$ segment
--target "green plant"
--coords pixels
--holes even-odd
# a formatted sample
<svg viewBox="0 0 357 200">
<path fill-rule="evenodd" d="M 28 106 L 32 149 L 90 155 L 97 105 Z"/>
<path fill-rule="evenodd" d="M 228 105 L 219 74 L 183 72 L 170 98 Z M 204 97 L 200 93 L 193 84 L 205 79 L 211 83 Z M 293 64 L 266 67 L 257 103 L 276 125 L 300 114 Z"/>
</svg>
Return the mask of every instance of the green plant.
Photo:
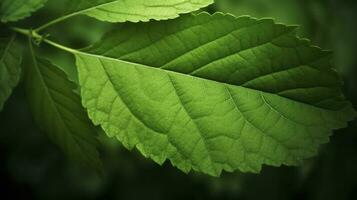
<svg viewBox="0 0 357 200">
<path fill-rule="evenodd" d="M 233 171 L 238 169 L 243 172 L 259 172 L 263 164 L 275 166 L 286 165 L 298 165 L 305 159 L 315 155 L 320 145 L 327 142 L 333 130 L 345 127 L 356 115 L 350 103 L 346 101 L 341 91 L 342 81 L 331 65 L 331 53 L 312 45 L 309 40 L 300 38 L 295 34 L 296 27 L 276 23 L 271 19 L 257 19 L 245 16 L 239 17 L 221 13 L 209 14 L 204 12 L 197 14 L 184 14 L 212 4 L 213 0 L 146 0 L 83 0 L 71 1 L 69 8 L 62 16 L 34 29 L 22 29 L 10 23 L 25 18 L 42 6 L 47 0 L 3 0 L 0 5 L 0 18 L 3 25 L 0 43 L 0 109 L 23 74 L 29 103 L 35 120 L 42 129 L 72 158 L 99 169 L 101 164 L 96 148 L 99 144 L 96 126 L 100 126 L 108 137 L 115 138 L 129 149 L 137 148 L 142 154 L 160 164 L 169 159 L 173 165 L 188 173 L 191 169 L 215 176 L 219 175 L 222 170 Z M 101 40 L 86 48 L 78 50 L 54 42 L 43 32 L 46 28 L 80 14 L 88 15 L 102 21 L 123 23 L 103 36 Z M 66 73 L 35 51 L 33 45 L 46 44 L 74 55 L 78 72 L 78 84 L 68 79 Z M 26 44 L 29 50 L 23 54 L 30 57 L 29 62 L 24 62 L 21 67 L 22 49 Z M 27 36 L 29 42 L 24 45 L 18 34 Z"/>
</svg>

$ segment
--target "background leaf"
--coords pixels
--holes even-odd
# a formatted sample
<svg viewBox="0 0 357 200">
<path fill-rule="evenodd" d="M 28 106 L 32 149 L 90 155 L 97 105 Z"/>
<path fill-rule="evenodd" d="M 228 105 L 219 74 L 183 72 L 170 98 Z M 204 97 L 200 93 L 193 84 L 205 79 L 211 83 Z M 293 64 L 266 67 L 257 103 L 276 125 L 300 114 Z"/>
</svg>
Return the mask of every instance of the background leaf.
<svg viewBox="0 0 357 200">
<path fill-rule="evenodd" d="M 207 6 L 213 2 L 213 0 L 142 0 L 124 0 L 126 1 L 118 0 L 79 0 L 75 1 L 69 1 L 69 8 L 65 17 L 81 14 L 85 14 L 96 18 L 103 21 L 114 22 L 121 22 L 130 21 L 134 22 L 143 21 L 147 21 L 151 19 L 160 20 L 173 18 L 178 17 L 179 14 L 191 12 Z"/>
<path fill-rule="evenodd" d="M 37 10 L 42 7 L 47 0 L 2 0 L 0 3 L 0 21 L 4 22 L 15 21 L 22 19 L 31 15 L 31 13 Z"/>
<path fill-rule="evenodd" d="M 161 164 L 168 158 L 174 165 L 186 172 L 192 169 L 213 175 L 219 175 L 222 170 L 231 171 L 238 169 L 244 172 L 259 172 L 262 164 L 277 166 L 284 165 L 297 165 L 305 159 L 315 155 L 320 144 L 327 142 L 332 130 L 345 127 L 347 122 L 353 119 L 356 114 L 349 103 L 345 100 L 340 90 L 341 81 L 330 65 L 330 53 L 311 45 L 308 40 L 296 38 L 294 27 L 277 24 L 268 19 L 258 20 L 247 17 L 236 18 L 232 16 L 218 13 L 212 16 L 208 14 L 190 15 L 171 21 L 142 24 L 128 24 L 105 36 L 87 53 L 76 54 L 83 104 L 88 110 L 90 117 L 96 125 L 101 125 L 110 137 L 115 137 L 128 148 L 136 147 L 145 155 Z"/>
<path fill-rule="evenodd" d="M 96 130 L 88 119 L 87 115 L 81 105 L 79 96 L 74 92 L 75 84 L 67 80 L 65 73 L 48 61 L 38 58 L 33 57 L 33 64 L 25 66 L 29 69 L 26 73 L 26 86 L 29 104 L 36 122 L 49 136 L 52 140 L 60 146 L 62 150 L 69 155 L 72 159 L 81 161 L 88 165 L 100 170 L 101 166 L 101 162 L 96 147 L 98 142 L 96 138 Z"/>
<path fill-rule="evenodd" d="M 16 36 L 14 35 L 10 37 L 0 37 L 0 111 L 2 110 L 5 102 L 8 98 L 12 92 L 13 88 L 17 86 L 21 76 L 21 67 L 22 55 L 21 48 L 20 44 L 16 40 Z"/>
</svg>

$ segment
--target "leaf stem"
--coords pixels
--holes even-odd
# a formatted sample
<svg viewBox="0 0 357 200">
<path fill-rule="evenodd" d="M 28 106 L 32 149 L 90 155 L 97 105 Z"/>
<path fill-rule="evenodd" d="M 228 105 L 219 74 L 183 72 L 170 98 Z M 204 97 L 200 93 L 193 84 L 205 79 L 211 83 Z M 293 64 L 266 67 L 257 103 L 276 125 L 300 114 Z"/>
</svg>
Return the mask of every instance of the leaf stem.
<svg viewBox="0 0 357 200">
<path fill-rule="evenodd" d="M 61 17 L 53 20 L 35 29 L 36 32 L 39 32 L 53 25 L 63 21 L 71 17 L 76 15 L 78 13 L 74 13 L 69 15 L 63 16 Z"/>
<path fill-rule="evenodd" d="M 39 39 L 44 38 L 36 32 L 32 30 L 28 29 L 26 29 L 15 27 L 10 27 L 10 29 L 14 31 L 23 35 L 30 36 L 30 37 L 35 39 Z"/>
<path fill-rule="evenodd" d="M 16 32 L 34 39 L 38 40 L 42 42 L 44 42 L 52 46 L 57 48 L 68 52 L 74 54 L 80 53 L 79 51 L 62 45 L 52 41 L 37 33 L 37 31 L 26 29 L 19 28 L 15 27 L 10 27 L 10 29 Z"/>
<path fill-rule="evenodd" d="M 64 46 L 59 44 L 47 39 L 43 39 L 44 42 L 52 46 L 57 48 L 68 52 L 73 54 L 77 54 L 81 52 L 80 51 Z"/>
</svg>

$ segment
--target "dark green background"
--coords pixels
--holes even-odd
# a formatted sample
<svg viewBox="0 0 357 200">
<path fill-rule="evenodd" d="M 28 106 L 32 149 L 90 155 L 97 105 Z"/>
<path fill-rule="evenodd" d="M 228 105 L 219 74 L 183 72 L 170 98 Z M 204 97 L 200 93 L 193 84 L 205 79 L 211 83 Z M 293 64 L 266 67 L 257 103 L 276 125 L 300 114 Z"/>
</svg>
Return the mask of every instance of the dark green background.
<svg viewBox="0 0 357 200">
<path fill-rule="evenodd" d="M 260 174 L 224 173 L 221 178 L 213 178 L 195 173 L 185 174 L 174 168 L 168 163 L 160 166 L 144 158 L 137 151 L 129 152 L 116 143 L 102 137 L 103 144 L 100 150 L 104 161 L 104 174 L 100 176 L 86 167 L 68 160 L 64 154 L 39 130 L 31 118 L 25 99 L 25 95 L 21 83 L 0 114 L 0 199 L 77 199 L 205 199 L 270 199 L 274 200 L 283 199 L 342 200 L 357 199 L 357 122 L 352 122 L 348 128 L 336 132 L 329 144 L 322 146 L 318 157 L 308 160 L 300 167 L 285 167 L 275 168 L 265 166 Z M 345 80 L 344 91 L 357 108 L 357 32 L 357 4 L 355 0 L 216 0 L 216 5 L 205 9 L 210 12 L 219 11 L 232 13 L 236 15 L 250 15 L 256 17 L 273 17 L 279 22 L 290 24 L 300 24 L 300 35 L 311 39 L 315 44 L 334 51 L 336 68 L 343 76 Z M 93 43 L 105 32 L 117 24 L 102 23 L 87 17 L 75 17 L 48 30 L 53 39 L 69 46 L 79 48 Z M 50 0 L 48 4 L 31 18 L 16 25 L 25 27 L 35 27 L 61 14 L 66 5 L 66 1 Z M 72 79 L 76 79 L 75 67 L 71 56 L 43 44 L 42 53 L 64 68 Z"/>
</svg>

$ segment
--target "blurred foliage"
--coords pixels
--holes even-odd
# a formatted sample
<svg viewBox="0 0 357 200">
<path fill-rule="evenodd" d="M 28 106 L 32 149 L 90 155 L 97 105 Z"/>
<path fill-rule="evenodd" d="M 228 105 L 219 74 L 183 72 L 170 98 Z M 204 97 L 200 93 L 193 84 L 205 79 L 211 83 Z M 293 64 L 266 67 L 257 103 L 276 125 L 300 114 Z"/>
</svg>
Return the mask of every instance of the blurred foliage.
<svg viewBox="0 0 357 200">
<path fill-rule="evenodd" d="M 264 167 L 261 174 L 224 173 L 220 179 L 194 173 L 187 175 L 174 168 L 168 163 L 160 166 L 134 152 L 130 152 L 104 137 L 100 138 L 103 144 L 101 151 L 104 162 L 105 173 L 100 175 L 67 159 L 64 154 L 42 134 L 34 124 L 25 101 L 25 95 L 20 86 L 8 102 L 4 110 L 0 115 L 0 185 L 1 199 L 142 199 L 269 199 L 276 200 L 281 199 L 342 200 L 357 199 L 357 122 L 352 123 L 348 128 L 339 131 L 331 138 L 331 142 L 321 148 L 319 156 L 305 162 L 302 167 Z M 336 70 L 344 75 L 346 95 L 357 105 L 357 56 L 357 42 L 355 20 L 357 16 L 357 3 L 352 0 L 216 0 L 216 4 L 208 8 L 209 12 L 222 11 L 238 15 L 250 15 L 256 17 L 271 17 L 282 23 L 293 24 L 300 24 L 300 35 L 311 39 L 316 44 L 325 48 L 332 49 L 335 53 Z M 121 24 L 106 24 L 84 16 L 78 16 L 48 29 L 50 36 L 71 47 L 80 48 L 90 45 L 111 28 Z M 65 0 L 60 4 L 50 0 L 46 7 L 29 19 L 22 22 L 18 26 L 35 27 L 61 14 L 70 0 Z M 44 46 L 46 56 L 62 67 L 72 79 L 76 81 L 76 70 L 71 56 L 52 48 Z"/>
</svg>

